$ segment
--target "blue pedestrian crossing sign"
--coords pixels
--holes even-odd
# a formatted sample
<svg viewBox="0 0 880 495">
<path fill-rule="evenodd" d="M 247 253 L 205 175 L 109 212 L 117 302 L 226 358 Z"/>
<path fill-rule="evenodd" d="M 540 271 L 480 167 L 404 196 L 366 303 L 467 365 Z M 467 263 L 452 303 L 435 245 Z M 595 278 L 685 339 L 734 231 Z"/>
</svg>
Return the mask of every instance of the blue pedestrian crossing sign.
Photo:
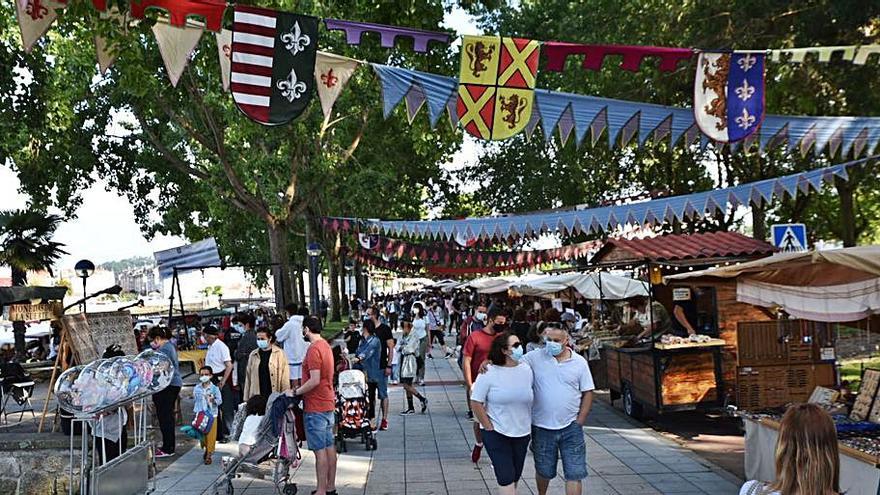
<svg viewBox="0 0 880 495">
<path fill-rule="evenodd" d="M 796 252 L 808 250 L 807 245 L 806 228 L 804 224 L 797 223 L 795 224 L 774 224 L 771 228 L 773 245 L 784 252 Z"/>
</svg>

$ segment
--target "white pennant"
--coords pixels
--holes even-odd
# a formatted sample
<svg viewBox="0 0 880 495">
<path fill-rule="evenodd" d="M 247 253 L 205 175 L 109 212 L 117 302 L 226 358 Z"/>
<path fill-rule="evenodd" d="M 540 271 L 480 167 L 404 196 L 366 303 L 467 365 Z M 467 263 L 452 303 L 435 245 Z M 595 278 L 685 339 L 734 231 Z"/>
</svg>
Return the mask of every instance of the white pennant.
<svg viewBox="0 0 880 495">
<path fill-rule="evenodd" d="M 65 5 L 51 0 L 16 0 L 15 3 L 17 16 L 21 32 L 22 42 L 25 51 L 29 53 L 38 40 L 45 34 L 57 18 L 56 9 L 65 7 Z"/>
<path fill-rule="evenodd" d="M 99 68 L 101 74 L 104 75 L 108 69 L 112 66 L 115 61 L 116 57 L 106 39 L 103 36 L 95 35 L 95 43 L 97 59 Z"/>
<path fill-rule="evenodd" d="M 224 91 L 229 91 L 230 83 L 232 31 L 223 29 L 219 32 L 215 33 L 215 37 L 218 50 L 219 63 L 221 72 L 222 82 Z"/>
<path fill-rule="evenodd" d="M 166 21 L 159 20 L 152 29 L 158 43 L 159 49 L 171 82 L 175 87 L 187 64 L 191 55 L 205 28 L 192 26 L 188 23 L 183 27 L 172 26 Z"/>
<path fill-rule="evenodd" d="M 329 119 L 335 102 L 346 84 L 359 64 L 357 60 L 319 51 L 316 58 L 315 69 L 316 84 L 320 101 L 325 118 Z"/>
</svg>

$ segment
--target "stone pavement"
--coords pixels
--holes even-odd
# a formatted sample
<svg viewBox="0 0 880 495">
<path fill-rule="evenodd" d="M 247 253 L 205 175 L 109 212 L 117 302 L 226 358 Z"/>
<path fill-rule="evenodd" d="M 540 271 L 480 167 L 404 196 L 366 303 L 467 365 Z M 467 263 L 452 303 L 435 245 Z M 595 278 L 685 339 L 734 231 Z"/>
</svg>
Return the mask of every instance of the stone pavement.
<svg viewBox="0 0 880 495">
<path fill-rule="evenodd" d="M 429 411 L 426 415 L 398 416 L 405 403 L 402 387 L 390 387 L 389 430 L 378 432 L 378 451 L 367 451 L 357 441 L 348 441 L 348 452 L 338 456 L 337 490 L 340 495 L 389 495 L 492 494 L 496 486 L 491 465 L 486 453 L 477 466 L 470 462 L 472 440 L 472 424 L 467 418 L 461 375 L 454 360 L 438 359 L 428 360 L 425 392 L 429 400 Z M 585 430 L 590 478 L 585 482 L 585 494 L 691 494 L 736 495 L 741 480 L 642 425 L 634 422 L 601 400 L 596 400 Z M 170 495 L 213 494 L 212 482 L 220 476 L 220 455 L 238 449 L 234 444 L 219 445 L 214 464 L 204 467 L 199 448 L 192 449 L 160 473 L 157 482 L 157 493 Z M 303 462 L 294 475 L 300 494 L 307 494 L 314 489 L 314 456 L 303 448 Z M 234 481 L 235 494 L 257 495 L 276 493 L 270 481 L 241 478 Z M 529 455 L 518 494 L 536 494 L 533 464 Z M 564 494 L 560 465 L 559 476 L 551 482 L 550 494 Z"/>
</svg>

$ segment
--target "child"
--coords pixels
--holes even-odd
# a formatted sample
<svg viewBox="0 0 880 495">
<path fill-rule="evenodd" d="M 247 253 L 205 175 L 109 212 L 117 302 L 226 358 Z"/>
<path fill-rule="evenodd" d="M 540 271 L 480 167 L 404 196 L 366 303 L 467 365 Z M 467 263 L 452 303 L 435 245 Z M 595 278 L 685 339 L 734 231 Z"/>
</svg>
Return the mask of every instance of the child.
<svg viewBox="0 0 880 495">
<path fill-rule="evenodd" d="M 239 457 L 245 457 L 256 442 L 259 425 L 265 413 L 267 401 L 265 397 L 257 395 L 250 398 L 246 404 L 246 418 L 239 439 Z"/>
<path fill-rule="evenodd" d="M 397 385 L 399 382 L 400 355 L 399 351 L 400 347 L 397 339 L 393 339 L 395 350 L 394 354 L 392 358 L 392 371 L 390 383 L 393 385 Z"/>
<path fill-rule="evenodd" d="M 210 414 L 214 419 L 210 431 L 201 438 L 201 445 L 205 450 L 204 457 L 204 464 L 209 465 L 212 463 L 212 456 L 214 452 L 218 429 L 219 418 L 218 407 L 222 402 L 221 392 L 217 386 L 211 382 L 212 376 L 212 369 L 207 366 L 203 366 L 199 372 L 199 379 L 200 383 L 194 386 L 193 394 L 194 400 L 194 413 L 205 412 Z"/>
</svg>

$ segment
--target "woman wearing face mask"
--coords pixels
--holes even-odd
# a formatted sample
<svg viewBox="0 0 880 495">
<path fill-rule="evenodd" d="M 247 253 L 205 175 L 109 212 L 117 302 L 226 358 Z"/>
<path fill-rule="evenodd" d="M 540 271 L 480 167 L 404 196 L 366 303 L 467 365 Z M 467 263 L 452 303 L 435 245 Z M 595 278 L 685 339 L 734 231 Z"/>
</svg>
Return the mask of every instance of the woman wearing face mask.
<svg viewBox="0 0 880 495">
<path fill-rule="evenodd" d="M 478 376 L 471 391 L 471 407 L 481 427 L 483 442 L 492 463 L 499 488 L 498 493 L 502 495 L 515 494 L 517 485 L 521 477 L 531 433 L 531 416 L 533 397 L 533 388 L 522 384 L 531 384 L 533 379 L 532 368 L 521 362 L 524 349 L 518 337 L 507 333 L 500 333 L 493 339 L 489 353 L 487 371 Z"/>
<path fill-rule="evenodd" d="M 402 324 L 403 335 L 399 344 L 401 356 L 400 384 L 405 388 L 408 407 L 401 415 L 408 415 L 415 414 L 415 410 L 413 404 L 413 397 L 418 398 L 421 403 L 421 414 L 426 413 L 428 400 L 420 394 L 413 384 L 414 379 L 417 373 L 417 355 L 419 348 L 419 341 L 414 337 L 412 321 L 404 320 Z"/>
<path fill-rule="evenodd" d="M 169 457 L 174 455 L 176 446 L 175 439 L 175 427 L 174 406 L 178 398 L 182 385 L 182 380 L 179 370 L 178 356 L 176 347 L 170 341 L 170 333 L 166 327 L 152 327 L 148 334 L 148 338 L 152 349 L 167 356 L 173 364 L 173 373 L 171 381 L 168 387 L 153 395 L 153 400 L 155 405 L 156 415 L 162 435 L 162 446 L 154 451 L 157 458 Z"/>
<path fill-rule="evenodd" d="M 420 385 L 424 385 L 425 361 L 428 348 L 428 342 L 427 323 L 425 319 L 425 312 L 422 303 L 415 303 L 412 307 L 413 320 L 412 324 L 413 328 L 412 332 L 415 339 L 419 342 L 418 346 L 417 363 L 417 372 L 416 379 Z"/>
<path fill-rule="evenodd" d="M 246 401 L 255 396 L 260 395 L 267 399 L 274 392 L 283 392 L 289 388 L 289 370 L 288 361 L 284 352 L 281 348 L 274 344 L 275 342 L 273 333 L 266 328 L 262 328 L 256 332 L 257 349 L 253 350 L 249 356 L 242 400 Z"/>
</svg>

